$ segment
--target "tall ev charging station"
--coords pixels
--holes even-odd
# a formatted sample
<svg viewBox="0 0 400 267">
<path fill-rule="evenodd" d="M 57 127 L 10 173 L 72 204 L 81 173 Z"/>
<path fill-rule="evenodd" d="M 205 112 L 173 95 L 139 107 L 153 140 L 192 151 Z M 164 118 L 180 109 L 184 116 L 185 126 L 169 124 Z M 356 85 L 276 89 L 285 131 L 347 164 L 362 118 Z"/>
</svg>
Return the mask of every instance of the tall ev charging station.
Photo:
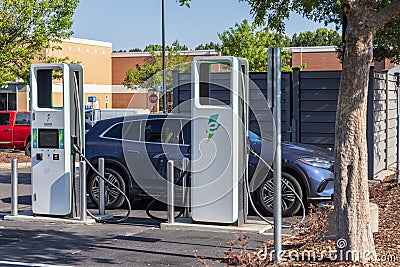
<svg viewBox="0 0 400 267">
<path fill-rule="evenodd" d="M 192 63 L 192 96 L 193 102 L 192 106 L 191 151 L 191 211 L 192 219 L 197 222 L 206 222 L 227 224 L 240 226 L 247 221 L 247 197 L 246 188 L 248 152 L 247 154 L 248 107 L 247 103 L 249 91 L 248 72 L 248 63 L 246 59 L 231 57 L 195 57 Z M 221 101 L 217 94 L 230 96 Z"/>
<path fill-rule="evenodd" d="M 75 161 L 79 159 L 74 147 L 78 147 L 83 154 L 84 146 L 84 116 L 83 69 L 81 65 L 75 64 L 33 64 L 31 68 L 31 117 L 32 127 L 31 131 L 32 140 L 31 144 L 32 170 L 32 210 L 34 214 L 70 217 L 79 216 L 79 178 L 75 171 Z"/>
</svg>

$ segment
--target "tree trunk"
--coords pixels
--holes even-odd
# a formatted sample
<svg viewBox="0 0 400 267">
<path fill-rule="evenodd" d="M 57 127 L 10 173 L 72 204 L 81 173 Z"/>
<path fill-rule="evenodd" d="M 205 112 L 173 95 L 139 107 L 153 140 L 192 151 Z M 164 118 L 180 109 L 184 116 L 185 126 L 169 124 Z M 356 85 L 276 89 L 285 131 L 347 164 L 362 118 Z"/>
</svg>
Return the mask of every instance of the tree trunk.
<svg viewBox="0 0 400 267">
<path fill-rule="evenodd" d="M 373 237 L 370 225 L 367 156 L 366 128 L 368 83 L 370 66 L 373 54 L 373 39 L 375 31 L 372 27 L 368 27 L 369 16 L 365 14 L 372 14 L 373 10 L 368 10 L 368 5 L 362 8 L 354 6 L 354 1 L 345 1 L 349 3 L 344 9 L 348 24 L 345 37 L 346 43 L 343 68 L 340 87 L 336 121 L 335 160 L 335 171 L 334 202 L 337 233 L 337 242 L 338 260 L 355 261 L 363 261 L 374 260 L 376 256 Z M 360 22 L 360 18 L 366 19 Z M 360 1 L 365 3 L 370 1 Z"/>
</svg>

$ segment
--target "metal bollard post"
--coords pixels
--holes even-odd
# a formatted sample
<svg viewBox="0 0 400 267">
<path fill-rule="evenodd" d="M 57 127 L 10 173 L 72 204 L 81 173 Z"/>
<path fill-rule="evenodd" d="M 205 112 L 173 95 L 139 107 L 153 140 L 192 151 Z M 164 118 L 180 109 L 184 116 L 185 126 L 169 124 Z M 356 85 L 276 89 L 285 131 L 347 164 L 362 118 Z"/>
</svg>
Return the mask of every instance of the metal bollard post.
<svg viewBox="0 0 400 267">
<path fill-rule="evenodd" d="M 273 178 L 274 192 L 273 214 L 274 218 L 274 248 L 275 252 L 274 257 L 274 263 L 277 264 L 282 261 L 282 202 L 281 204 L 282 197 L 281 193 L 282 188 L 281 165 L 281 52 L 279 48 L 268 48 L 268 62 L 272 61 L 273 66 L 268 65 L 269 71 L 273 71 L 273 81 L 272 81 L 274 93 L 273 111 L 275 124 L 274 131 L 274 138 L 275 154 L 273 166 L 274 166 Z"/>
<path fill-rule="evenodd" d="M 184 158 L 183 161 L 183 171 L 187 172 L 183 180 L 183 189 L 182 187 L 183 193 L 183 201 L 182 199 L 184 209 L 183 216 L 183 217 L 188 218 L 189 216 L 189 205 L 188 207 L 189 199 L 189 193 L 187 181 L 188 174 L 189 168 L 189 160 L 188 158 Z"/>
<path fill-rule="evenodd" d="M 86 186 L 86 162 L 84 161 L 80 161 L 79 166 L 80 187 L 80 199 L 81 197 L 80 206 L 80 221 L 86 221 L 87 219 L 87 211 Z"/>
<path fill-rule="evenodd" d="M 14 216 L 18 216 L 18 173 L 17 166 L 18 166 L 16 158 L 13 158 L 11 164 L 11 185 L 12 189 L 11 200 L 11 215 Z"/>
<path fill-rule="evenodd" d="M 99 215 L 105 215 L 105 182 L 103 179 L 99 178 Z M 100 173 L 103 178 L 104 176 L 104 169 L 105 165 L 104 158 L 99 158 L 98 162 L 99 166 L 99 173 Z"/>
<path fill-rule="evenodd" d="M 168 223 L 172 224 L 173 223 L 174 223 L 174 177 L 174 161 L 170 159 L 167 163 L 167 202 L 168 206 L 167 213 Z"/>
</svg>

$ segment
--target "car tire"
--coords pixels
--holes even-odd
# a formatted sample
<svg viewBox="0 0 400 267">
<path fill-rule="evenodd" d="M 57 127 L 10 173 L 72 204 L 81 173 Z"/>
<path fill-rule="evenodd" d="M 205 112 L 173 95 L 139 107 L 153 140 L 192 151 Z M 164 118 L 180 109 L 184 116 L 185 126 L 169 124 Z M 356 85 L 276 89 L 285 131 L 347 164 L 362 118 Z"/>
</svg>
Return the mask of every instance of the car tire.
<svg viewBox="0 0 400 267">
<path fill-rule="evenodd" d="M 25 150 L 24 148 L 25 152 L 25 155 L 31 157 L 31 142 L 29 141 L 26 145 Z"/>
<path fill-rule="evenodd" d="M 125 197 L 109 184 L 110 183 L 105 182 L 105 209 L 115 209 L 121 207 L 125 200 Z M 125 182 L 121 175 L 115 170 L 111 168 L 104 168 L 104 174 L 105 178 L 111 181 L 115 185 L 123 192 L 126 194 L 126 187 Z M 88 192 L 91 199 L 93 203 L 95 203 L 98 207 L 99 191 L 99 179 L 100 179 L 96 173 L 92 173 L 88 180 Z"/>
<path fill-rule="evenodd" d="M 282 172 L 282 216 L 287 217 L 295 215 L 300 210 L 302 206 L 300 201 L 295 195 L 292 190 L 287 186 L 290 186 L 294 190 L 301 199 L 303 199 L 303 193 L 302 188 L 300 184 L 292 175 L 288 173 Z M 260 186 L 257 191 L 258 207 L 262 213 L 266 214 L 266 216 L 273 216 L 273 176 L 269 174 Z"/>
</svg>

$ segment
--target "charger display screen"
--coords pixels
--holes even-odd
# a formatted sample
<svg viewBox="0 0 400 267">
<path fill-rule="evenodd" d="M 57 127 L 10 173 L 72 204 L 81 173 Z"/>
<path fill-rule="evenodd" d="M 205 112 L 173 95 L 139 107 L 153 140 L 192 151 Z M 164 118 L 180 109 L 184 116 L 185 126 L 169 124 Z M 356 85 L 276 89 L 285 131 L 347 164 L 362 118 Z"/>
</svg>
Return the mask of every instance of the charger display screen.
<svg viewBox="0 0 400 267">
<path fill-rule="evenodd" d="M 38 129 L 38 148 L 48 148 L 55 149 L 59 148 L 59 134 L 58 129 Z"/>
</svg>

